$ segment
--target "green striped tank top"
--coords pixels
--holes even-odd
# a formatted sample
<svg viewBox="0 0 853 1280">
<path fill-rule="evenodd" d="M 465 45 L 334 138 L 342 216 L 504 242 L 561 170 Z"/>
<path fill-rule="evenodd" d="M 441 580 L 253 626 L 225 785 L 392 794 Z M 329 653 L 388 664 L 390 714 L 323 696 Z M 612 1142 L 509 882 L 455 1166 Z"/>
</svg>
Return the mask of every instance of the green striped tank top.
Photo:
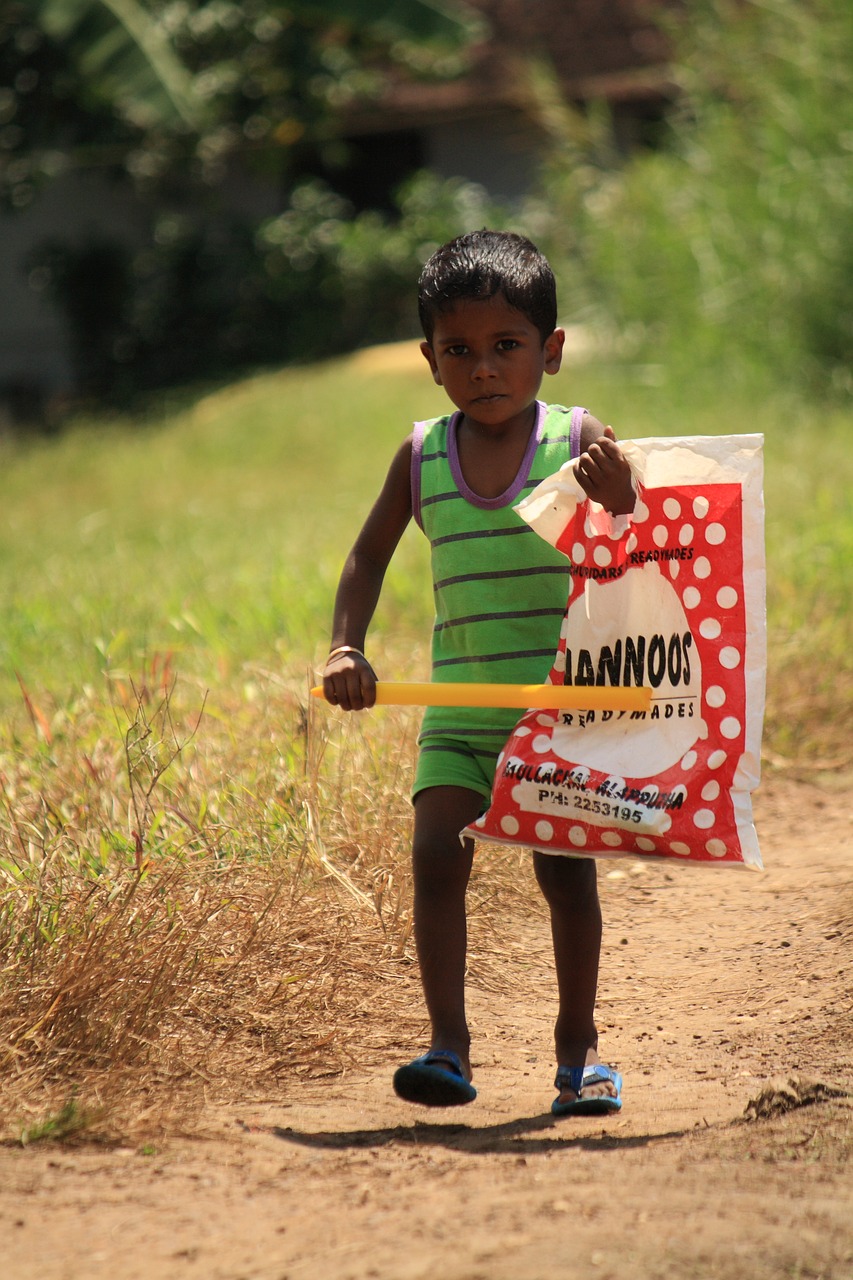
<svg viewBox="0 0 853 1280">
<path fill-rule="evenodd" d="M 544 681 L 550 672 L 569 593 L 569 565 L 566 557 L 539 537 L 515 512 L 512 506 L 568 460 L 578 456 L 583 409 L 537 403 L 537 413 L 527 450 L 511 487 L 493 500 L 480 497 L 469 488 L 462 475 L 456 443 L 457 414 L 414 425 L 412 466 L 413 515 L 430 541 L 435 610 L 432 650 L 432 679 L 444 682 L 481 681 L 495 683 Z M 420 743 L 438 735 L 465 738 L 475 752 L 490 755 L 500 750 L 521 712 L 511 709 L 428 707 L 424 715 Z"/>
</svg>

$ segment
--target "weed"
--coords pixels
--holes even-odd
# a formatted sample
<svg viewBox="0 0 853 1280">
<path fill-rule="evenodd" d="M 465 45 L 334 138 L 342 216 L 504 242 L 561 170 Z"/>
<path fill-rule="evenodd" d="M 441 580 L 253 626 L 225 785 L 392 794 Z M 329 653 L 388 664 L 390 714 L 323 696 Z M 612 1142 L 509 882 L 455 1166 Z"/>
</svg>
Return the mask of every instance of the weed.
<svg viewBox="0 0 853 1280">
<path fill-rule="evenodd" d="M 152 825 L 159 825 L 162 815 L 155 815 L 152 798 L 164 775 L 180 756 L 187 744 L 196 735 L 203 713 L 203 706 L 196 722 L 187 735 L 179 739 L 171 712 L 171 705 L 175 684 L 167 664 L 162 673 L 160 696 L 151 708 L 152 697 L 147 685 L 131 683 L 132 704 L 127 713 L 129 723 L 124 735 L 124 751 L 134 822 L 132 832 L 135 870 L 141 874 L 146 865 L 144 853 L 147 836 L 152 834 Z M 172 811 L 183 818 L 179 810 L 172 807 Z"/>
<path fill-rule="evenodd" d="M 64 1141 L 84 1134 L 97 1119 L 96 1114 L 83 1109 L 73 1095 L 66 1100 L 58 1111 L 28 1125 L 21 1130 L 19 1141 L 22 1147 L 45 1141 Z"/>
</svg>

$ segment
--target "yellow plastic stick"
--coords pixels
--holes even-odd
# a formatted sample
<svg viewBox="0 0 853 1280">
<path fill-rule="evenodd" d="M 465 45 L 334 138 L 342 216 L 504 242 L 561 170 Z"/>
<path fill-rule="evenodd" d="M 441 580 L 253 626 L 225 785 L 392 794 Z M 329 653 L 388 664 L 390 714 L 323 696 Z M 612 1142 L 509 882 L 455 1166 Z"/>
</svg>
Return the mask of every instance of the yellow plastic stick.
<svg viewBox="0 0 853 1280">
<path fill-rule="evenodd" d="M 379 682 L 376 687 L 376 705 L 471 706 L 527 709 L 531 708 L 630 711 L 648 711 L 651 699 L 651 689 L 646 687 L 573 686 L 544 684 L 494 684 L 474 682 L 444 683 L 416 682 L 407 683 Z M 319 686 L 311 689 L 312 696 L 323 697 L 323 689 Z"/>
</svg>

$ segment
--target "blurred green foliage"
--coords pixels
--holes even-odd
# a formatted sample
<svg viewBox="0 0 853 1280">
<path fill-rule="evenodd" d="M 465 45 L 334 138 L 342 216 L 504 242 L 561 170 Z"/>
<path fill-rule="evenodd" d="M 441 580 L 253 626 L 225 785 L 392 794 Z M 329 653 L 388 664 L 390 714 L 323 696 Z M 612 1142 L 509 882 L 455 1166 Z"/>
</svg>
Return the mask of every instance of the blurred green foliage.
<svg viewBox="0 0 853 1280">
<path fill-rule="evenodd" d="M 471 227 L 503 224 L 528 233 L 550 254 L 558 274 L 564 319 L 601 329 L 616 356 L 670 365 L 683 379 L 749 385 L 762 382 L 843 398 L 853 387 L 853 5 L 837 0 L 693 0 L 669 18 L 678 99 L 656 149 L 618 156 L 603 106 L 580 114 L 540 88 L 537 115 L 553 139 L 541 188 L 513 211 L 497 209 L 476 186 L 417 174 L 398 190 L 390 211 L 358 211 L 333 186 L 345 156 L 337 122 L 347 104 L 379 91 L 389 70 L 420 76 L 456 76 L 464 67 L 466 29 L 422 6 L 388 0 L 282 3 L 278 0 L 169 0 L 151 5 L 156 33 L 186 74 L 177 84 L 149 47 L 137 75 L 118 78 L 116 44 L 107 40 L 95 0 L 12 0 L 0 34 L 0 133 L 0 187 L 11 204 L 22 205 L 63 165 L 96 163 L 132 182 L 150 201 L 150 236 L 139 250 L 91 241 L 45 244 L 31 260 L 32 277 L 62 312 L 71 335 L 80 390 L 118 402 L 132 393 L 260 365 L 314 358 L 414 333 L 413 289 L 420 265 L 435 245 Z M 224 193 L 237 157 L 245 175 L 254 172 L 279 185 L 282 210 L 273 218 L 237 212 Z"/>
<path fill-rule="evenodd" d="M 398 191 L 396 214 L 389 216 L 373 210 L 356 215 L 350 206 L 320 181 L 297 187 L 285 212 L 261 225 L 258 239 L 268 293 L 293 320 L 288 349 L 295 356 L 316 356 L 328 351 L 346 351 L 367 344 L 418 334 L 414 287 L 425 258 L 448 239 L 473 227 L 501 224 L 507 216 L 480 186 L 459 180 L 441 180 L 425 171 L 416 175 Z"/>
<path fill-rule="evenodd" d="M 76 244 L 47 242 L 32 256 L 31 265 L 67 317 L 79 389 L 93 397 L 118 404 L 154 388 L 213 378 L 248 367 L 334 355 L 376 342 L 415 335 L 418 328 L 413 288 L 424 259 L 445 240 L 472 227 L 503 222 L 504 216 L 480 186 L 420 173 L 399 191 L 396 213 L 355 212 L 351 204 L 321 180 L 308 180 L 294 187 L 283 213 L 256 226 L 223 210 L 210 213 L 163 212 L 153 222 L 151 242 L 136 252 L 97 240 Z"/>
<path fill-rule="evenodd" d="M 176 0 L 7 0 L 0 12 L 0 125 L 8 125 L 0 140 L 0 193 L 19 208 L 28 203 L 39 184 L 67 166 L 109 166 L 163 199 L 192 183 L 216 187 L 233 158 L 285 182 L 289 171 L 297 172 L 305 154 L 336 143 L 334 123 L 343 107 L 379 94 L 393 73 L 429 78 L 459 74 L 464 69 L 467 44 L 480 28 L 464 5 L 444 5 L 425 0 Z"/>
<path fill-rule="evenodd" d="M 633 355 L 668 361 L 689 378 L 704 366 L 731 379 L 761 373 L 779 383 L 845 396 L 853 387 L 853 6 L 842 0 L 691 0 L 673 31 L 679 98 L 661 151 L 636 155 L 623 168 L 613 168 L 599 129 L 589 128 L 581 142 L 569 137 L 555 150 L 548 185 L 549 204 L 564 216 L 547 228 L 545 238 L 592 315 L 603 321 Z"/>
<path fill-rule="evenodd" d="M 482 193 L 455 182 L 443 187 L 425 178 L 401 193 L 393 216 L 361 213 L 314 175 L 340 172 L 348 157 L 336 123 L 352 101 L 370 101 L 394 74 L 425 80 L 458 75 L 464 68 L 468 41 L 480 28 L 469 10 L 424 0 L 172 0 L 11 0 L 0 16 L 0 124 L 0 197 L 8 207 L 25 209 L 45 183 L 68 170 L 101 170 L 135 191 L 148 220 L 143 243 L 79 231 L 39 244 L 26 264 L 31 281 L 62 314 L 69 337 L 78 392 L 114 404 L 152 388 L 215 377 L 244 367 L 329 354 L 404 331 L 403 312 L 424 248 L 489 217 Z M 270 224 L 257 210 L 259 189 L 268 208 L 282 211 Z M 246 199 L 239 192 L 247 183 L 257 187 Z"/>
</svg>

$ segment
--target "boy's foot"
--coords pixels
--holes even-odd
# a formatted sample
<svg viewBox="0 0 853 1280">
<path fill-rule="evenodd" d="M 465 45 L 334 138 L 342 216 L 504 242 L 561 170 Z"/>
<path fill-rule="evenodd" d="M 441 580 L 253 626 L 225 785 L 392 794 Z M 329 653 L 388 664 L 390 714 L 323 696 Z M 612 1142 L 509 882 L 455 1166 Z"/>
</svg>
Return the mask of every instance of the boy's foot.
<svg viewBox="0 0 853 1280">
<path fill-rule="evenodd" d="M 568 1115 L 602 1115 L 620 1111 L 622 1104 L 621 1096 L 622 1078 L 619 1073 L 599 1062 L 583 1067 L 559 1066 L 554 1085 L 561 1092 L 551 1105 L 552 1114 L 558 1117 Z"/>
<path fill-rule="evenodd" d="M 459 1056 L 448 1050 L 433 1050 L 396 1070 L 393 1080 L 394 1089 L 398 1096 L 407 1101 L 427 1106 L 442 1107 L 463 1105 L 476 1099 L 477 1091 L 466 1077 Z"/>
</svg>

